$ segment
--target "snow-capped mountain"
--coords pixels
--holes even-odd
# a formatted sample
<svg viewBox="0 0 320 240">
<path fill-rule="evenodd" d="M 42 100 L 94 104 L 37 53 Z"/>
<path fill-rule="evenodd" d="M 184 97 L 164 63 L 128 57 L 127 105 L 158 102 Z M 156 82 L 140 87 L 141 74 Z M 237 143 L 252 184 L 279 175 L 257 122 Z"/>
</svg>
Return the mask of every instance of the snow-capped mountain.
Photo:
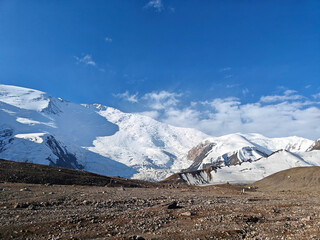
<svg viewBox="0 0 320 240">
<path fill-rule="evenodd" d="M 82 105 L 69 102 L 49 95 L 41 91 L 13 86 L 0 85 L 0 158 L 11 160 L 54 165 L 86 170 L 104 175 L 130 177 L 149 180 L 159 180 L 171 174 L 189 166 L 190 162 L 186 158 L 186 152 L 196 144 L 208 136 L 197 130 L 173 127 L 138 114 L 128 114 L 109 107 L 98 105 Z"/>
<path fill-rule="evenodd" d="M 315 151 L 294 153 L 286 150 L 280 150 L 267 157 L 262 158 L 252 162 L 244 162 L 241 164 L 218 168 L 212 167 L 208 167 L 207 169 L 194 171 L 184 172 L 176 175 L 177 177 L 189 184 L 194 185 L 198 185 L 219 184 L 228 182 L 240 184 L 238 183 L 248 184 L 262 179 L 274 173 L 294 167 L 313 166 L 320 166 L 320 151 Z"/>
<path fill-rule="evenodd" d="M 237 181 L 257 179 L 275 171 L 283 170 L 284 166 L 288 168 L 297 165 L 292 163 L 319 165 L 317 160 L 319 156 L 315 153 L 304 151 L 314 149 L 319 145 L 313 141 L 307 139 L 295 137 L 283 138 L 267 138 L 258 134 L 232 134 L 220 137 L 211 137 L 194 129 L 181 128 L 162 123 L 146 116 L 130 113 L 124 113 L 116 109 L 98 104 L 90 105 L 72 103 L 36 90 L 13 86 L 0 85 L 0 158 L 17 161 L 28 162 L 73 168 L 111 176 L 118 176 L 156 181 L 183 170 L 193 171 L 197 170 L 202 174 L 210 172 L 200 170 L 209 167 L 212 171 L 209 180 L 201 181 L 205 184 L 214 181 Z M 286 151 L 273 153 L 282 149 Z M 194 179 L 188 183 L 196 183 Z"/>
<path fill-rule="evenodd" d="M 220 137 L 206 139 L 189 151 L 187 156 L 189 160 L 194 161 L 191 166 L 175 177 L 179 178 L 189 184 L 197 185 L 216 184 L 228 182 L 233 183 L 250 183 L 259 180 L 276 172 L 294 167 L 303 166 L 320 166 L 320 151 L 309 152 L 317 143 L 308 139 L 297 137 L 273 138 L 268 138 L 258 134 L 238 134 L 231 134 Z"/>
<path fill-rule="evenodd" d="M 304 152 L 310 148 L 315 142 L 304 138 L 295 137 L 275 138 L 268 138 L 258 134 L 242 134 L 238 133 L 236 134 L 231 134 L 220 137 L 212 138 L 208 138 L 190 150 L 187 156 L 189 160 L 193 161 L 193 164 L 187 170 L 199 170 L 211 166 L 218 167 L 222 167 L 242 164 L 244 162 L 251 162 L 261 158 L 269 156 L 272 153 L 278 150 L 285 150 L 293 152 Z"/>
</svg>

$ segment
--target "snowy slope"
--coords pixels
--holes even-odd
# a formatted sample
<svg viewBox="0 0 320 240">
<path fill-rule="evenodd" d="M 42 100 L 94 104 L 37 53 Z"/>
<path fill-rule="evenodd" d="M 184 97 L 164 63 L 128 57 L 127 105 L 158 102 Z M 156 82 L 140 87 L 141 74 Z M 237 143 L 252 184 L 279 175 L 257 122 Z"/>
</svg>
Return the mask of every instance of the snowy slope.
<svg viewBox="0 0 320 240">
<path fill-rule="evenodd" d="M 244 136 L 250 141 L 273 152 L 281 149 L 286 150 L 292 152 L 303 152 L 307 151 L 310 147 L 310 146 L 314 145 L 314 141 L 305 138 L 293 136 L 289 137 L 277 138 L 269 138 L 259 134 L 245 134 L 242 136 Z"/>
<path fill-rule="evenodd" d="M 148 117 L 136 114 L 127 114 L 115 109 L 97 105 L 93 106 L 76 104 L 53 97 L 41 91 L 12 86 L 0 85 L 0 158 L 11 160 L 63 166 L 86 170 L 105 175 L 131 177 L 152 180 L 159 180 L 166 176 L 189 166 L 190 162 L 185 157 L 186 152 L 194 145 L 208 136 L 196 130 L 173 127 L 156 121 Z M 55 143 L 50 145 L 50 139 Z"/>
<path fill-rule="evenodd" d="M 285 150 L 281 150 L 274 153 L 268 157 L 265 157 L 253 162 L 245 162 L 240 165 L 236 165 L 228 167 L 224 167 L 215 169 L 211 169 L 211 171 L 203 171 L 184 173 L 180 176 L 189 184 L 196 185 L 219 184 L 228 182 L 231 183 L 241 183 L 246 184 L 254 182 L 264 178 L 274 173 L 291 168 L 295 167 L 310 166 L 320 166 L 320 151 L 304 152 L 299 153 L 295 153 L 289 152 Z"/>
<path fill-rule="evenodd" d="M 156 121 L 152 118 L 136 114 L 123 113 L 116 109 L 109 107 L 98 105 L 94 105 L 98 109 L 100 115 L 104 117 L 109 121 L 119 126 L 119 131 L 111 136 L 98 137 L 93 143 L 94 146 L 87 149 L 110 158 L 116 159 L 122 163 L 132 167 L 136 169 L 140 167 L 142 171 L 134 175 L 134 178 L 151 180 L 156 179 L 160 180 L 173 173 L 188 167 L 191 162 L 186 159 L 186 152 L 195 145 L 199 141 L 209 136 L 193 129 L 181 128 L 175 127 Z M 105 146 L 109 146 L 107 149 Z"/>
</svg>

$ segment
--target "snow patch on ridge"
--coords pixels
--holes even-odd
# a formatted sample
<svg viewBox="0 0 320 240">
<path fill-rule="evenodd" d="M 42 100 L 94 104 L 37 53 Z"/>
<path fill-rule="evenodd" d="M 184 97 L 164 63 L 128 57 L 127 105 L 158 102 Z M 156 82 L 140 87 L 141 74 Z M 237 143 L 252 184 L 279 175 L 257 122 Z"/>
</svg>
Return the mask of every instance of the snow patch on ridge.
<svg viewBox="0 0 320 240">
<path fill-rule="evenodd" d="M 30 133 L 28 134 L 17 134 L 13 137 L 18 138 L 24 139 L 37 143 L 42 143 L 43 141 L 42 135 L 43 136 L 47 133 Z"/>
<path fill-rule="evenodd" d="M 31 89 L 13 86 L 0 84 L 0 101 L 4 102 L 13 106 L 23 109 L 31 110 L 40 111 L 48 107 L 49 103 L 49 99 L 47 98 L 45 93 L 40 91 Z"/>
</svg>

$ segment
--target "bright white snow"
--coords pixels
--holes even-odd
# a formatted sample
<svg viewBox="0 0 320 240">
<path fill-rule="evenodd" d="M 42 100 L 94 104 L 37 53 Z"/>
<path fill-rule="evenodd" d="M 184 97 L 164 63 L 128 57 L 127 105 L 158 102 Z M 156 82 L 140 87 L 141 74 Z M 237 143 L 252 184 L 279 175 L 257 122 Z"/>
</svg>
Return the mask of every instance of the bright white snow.
<svg viewBox="0 0 320 240">
<path fill-rule="evenodd" d="M 31 89 L 13 86 L 5 85 L 0 84 L 0 101 L 4 102 L 13 106 L 18 107 L 24 109 L 39 111 L 40 111 L 48 107 L 49 101 L 45 93 L 40 91 Z"/>
</svg>

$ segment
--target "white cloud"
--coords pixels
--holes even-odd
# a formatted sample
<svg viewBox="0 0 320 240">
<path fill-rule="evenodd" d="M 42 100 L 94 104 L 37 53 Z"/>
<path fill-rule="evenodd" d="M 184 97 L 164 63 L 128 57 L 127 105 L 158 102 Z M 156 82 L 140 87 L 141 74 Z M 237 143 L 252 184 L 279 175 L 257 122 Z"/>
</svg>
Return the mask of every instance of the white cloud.
<svg viewBox="0 0 320 240">
<path fill-rule="evenodd" d="M 320 98 L 320 93 L 319 93 L 312 95 L 312 97 L 316 99 Z"/>
<path fill-rule="evenodd" d="M 114 94 L 115 97 L 121 98 L 129 102 L 134 103 L 138 103 L 138 93 L 130 95 L 128 91 L 125 92 L 120 94 Z"/>
<path fill-rule="evenodd" d="M 157 119 L 159 116 L 160 115 L 158 111 L 145 111 L 143 112 L 139 112 L 139 114 L 150 117 L 154 119 Z"/>
<path fill-rule="evenodd" d="M 87 65 L 96 66 L 96 63 L 92 60 L 92 56 L 87 54 L 88 55 L 86 55 L 83 57 L 79 57 L 75 56 L 75 58 L 77 62 L 77 64 L 82 63 Z"/>
<path fill-rule="evenodd" d="M 284 101 L 295 100 L 299 100 L 304 98 L 303 96 L 296 94 L 296 91 L 292 90 L 286 90 L 284 93 L 284 95 L 278 95 L 266 96 L 262 96 L 260 99 L 261 102 L 268 103 Z"/>
<path fill-rule="evenodd" d="M 246 88 L 242 90 L 242 94 L 245 95 L 247 95 L 249 92 L 248 88 Z"/>
<path fill-rule="evenodd" d="M 174 106 L 179 102 L 178 97 L 181 97 L 182 95 L 183 94 L 179 94 L 165 91 L 161 91 L 159 92 L 153 92 L 145 94 L 142 99 L 146 101 L 148 106 L 153 109 L 158 109 L 156 110 L 164 109 L 168 107 Z"/>
<path fill-rule="evenodd" d="M 316 101 L 312 101 L 306 97 L 300 95 L 293 91 L 289 90 L 280 95 L 266 96 L 262 97 L 259 101 L 251 103 L 243 103 L 237 98 L 220 98 L 199 102 L 194 101 L 180 109 L 181 104 L 177 104 L 183 95 L 165 91 L 147 94 L 142 98 L 149 103 L 151 111 L 144 114 L 175 126 L 195 128 L 213 136 L 218 136 L 236 132 L 249 133 L 259 133 L 269 137 L 300 136 L 312 139 L 316 139 L 320 138 L 320 103 Z M 316 97 L 320 97 L 319 93 Z"/>
<path fill-rule="evenodd" d="M 112 38 L 108 37 L 105 37 L 105 41 L 111 43 L 113 41 Z"/>
<path fill-rule="evenodd" d="M 226 85 L 226 88 L 232 88 L 240 86 L 240 84 L 230 84 Z"/>
<path fill-rule="evenodd" d="M 228 79 L 233 77 L 233 75 L 231 74 L 227 74 L 229 75 L 224 76 L 224 79 Z"/>
<path fill-rule="evenodd" d="M 162 0 L 150 0 L 145 6 L 145 8 L 152 8 L 159 12 L 162 12 L 164 10 L 164 6 L 163 5 Z"/>
<path fill-rule="evenodd" d="M 218 71 L 221 72 L 225 72 L 230 71 L 233 69 L 230 67 L 224 67 L 226 68 L 222 68 Z"/>
</svg>

